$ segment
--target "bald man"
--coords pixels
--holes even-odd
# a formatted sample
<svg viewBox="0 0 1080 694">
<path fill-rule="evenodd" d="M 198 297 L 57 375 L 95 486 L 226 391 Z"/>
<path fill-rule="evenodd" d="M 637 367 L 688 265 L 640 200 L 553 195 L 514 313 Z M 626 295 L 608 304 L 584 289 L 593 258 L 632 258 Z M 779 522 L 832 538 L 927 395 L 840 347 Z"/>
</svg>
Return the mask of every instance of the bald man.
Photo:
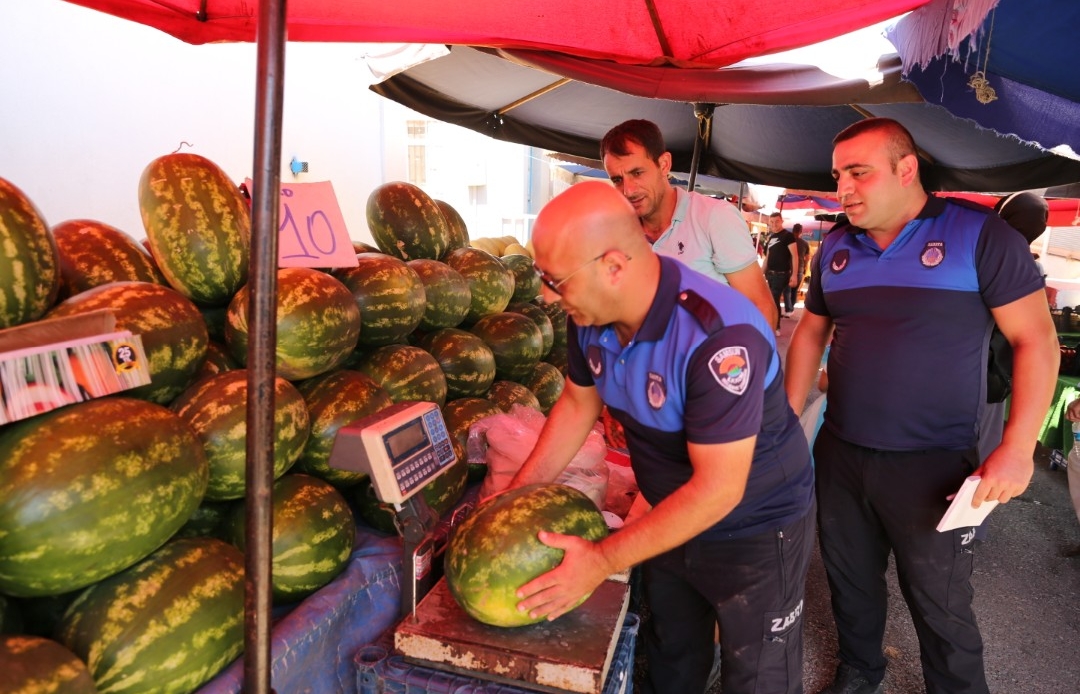
<svg viewBox="0 0 1080 694">
<path fill-rule="evenodd" d="M 641 492 L 653 509 L 598 543 L 541 531 L 540 541 L 566 551 L 560 566 L 521 587 L 519 608 L 553 620 L 566 612 L 612 573 L 641 564 L 643 583 L 652 618 L 645 642 L 649 671 L 645 692 L 680 694 L 704 691 L 713 660 L 714 629 L 719 623 L 723 656 L 721 678 L 724 694 L 801 693 L 802 615 L 805 577 L 814 535 L 813 480 L 806 441 L 784 394 L 780 360 L 770 324 L 744 295 L 653 251 L 628 200 L 602 181 L 577 184 L 547 204 L 536 219 L 533 242 L 547 301 L 561 301 L 569 317 L 567 383 L 526 463 L 511 486 L 553 481 L 585 441 L 604 404 L 625 429 L 632 464 Z"/>
</svg>

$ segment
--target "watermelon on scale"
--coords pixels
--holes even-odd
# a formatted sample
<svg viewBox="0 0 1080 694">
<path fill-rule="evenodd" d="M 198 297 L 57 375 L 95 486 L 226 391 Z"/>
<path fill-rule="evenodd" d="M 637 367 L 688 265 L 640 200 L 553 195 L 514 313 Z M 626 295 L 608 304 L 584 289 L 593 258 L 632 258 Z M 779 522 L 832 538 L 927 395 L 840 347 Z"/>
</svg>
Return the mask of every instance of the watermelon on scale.
<svg viewBox="0 0 1080 694">
<path fill-rule="evenodd" d="M 371 192 L 367 201 L 366 212 L 369 229 L 376 244 L 383 252 L 405 261 L 420 258 L 438 260 L 450 247 L 451 233 L 443 213 L 433 199 L 419 187 L 409 183 L 397 181 L 380 185 Z"/>
</svg>

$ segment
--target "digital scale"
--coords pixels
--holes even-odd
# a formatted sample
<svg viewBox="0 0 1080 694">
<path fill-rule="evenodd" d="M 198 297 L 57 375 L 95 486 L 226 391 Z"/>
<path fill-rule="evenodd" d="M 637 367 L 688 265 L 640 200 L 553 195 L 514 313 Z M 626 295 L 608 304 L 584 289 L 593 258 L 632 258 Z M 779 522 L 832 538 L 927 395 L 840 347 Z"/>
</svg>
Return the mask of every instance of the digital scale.
<svg viewBox="0 0 1080 694">
<path fill-rule="evenodd" d="M 405 585 L 401 611 L 402 617 L 393 634 L 394 648 L 402 657 L 419 665 L 549 692 L 601 693 L 625 617 L 629 600 L 628 574 L 603 582 L 581 606 L 556 620 L 523 627 L 508 628 L 485 625 L 468 616 L 453 598 L 443 577 L 435 584 L 433 568 L 436 552 L 434 531 L 439 521 L 418 492 L 457 461 L 439 406 L 430 402 L 402 402 L 339 428 L 329 459 L 330 467 L 368 474 L 379 500 L 392 505 L 403 538 L 405 569 L 412 578 Z"/>
</svg>

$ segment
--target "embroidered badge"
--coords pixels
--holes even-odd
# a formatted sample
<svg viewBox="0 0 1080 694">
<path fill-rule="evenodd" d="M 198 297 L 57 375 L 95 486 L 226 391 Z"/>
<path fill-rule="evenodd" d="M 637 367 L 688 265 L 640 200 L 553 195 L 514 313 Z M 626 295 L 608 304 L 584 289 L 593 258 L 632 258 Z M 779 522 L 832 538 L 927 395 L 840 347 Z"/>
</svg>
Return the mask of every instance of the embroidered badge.
<svg viewBox="0 0 1080 694">
<path fill-rule="evenodd" d="M 588 347 L 587 355 L 587 359 L 590 370 L 595 378 L 600 376 L 603 370 L 603 362 L 600 347 L 593 345 Z"/>
<path fill-rule="evenodd" d="M 931 268 L 938 266 L 943 262 L 945 254 L 944 241 L 928 241 L 920 255 L 920 262 L 924 267 Z"/>
<path fill-rule="evenodd" d="M 833 273 L 838 274 L 842 272 L 848 265 L 850 257 L 850 251 L 847 249 L 840 249 L 832 257 L 830 264 L 830 268 Z"/>
<path fill-rule="evenodd" d="M 730 346 L 717 351 L 711 358 L 709 362 L 710 371 L 719 385 L 734 395 L 740 395 L 745 392 L 749 384 L 750 372 L 747 349 L 740 346 Z"/>
<path fill-rule="evenodd" d="M 646 390 L 647 400 L 649 404 L 654 410 L 658 410 L 663 406 L 666 401 L 666 386 L 662 376 L 653 372 L 649 372 L 647 378 Z"/>
</svg>

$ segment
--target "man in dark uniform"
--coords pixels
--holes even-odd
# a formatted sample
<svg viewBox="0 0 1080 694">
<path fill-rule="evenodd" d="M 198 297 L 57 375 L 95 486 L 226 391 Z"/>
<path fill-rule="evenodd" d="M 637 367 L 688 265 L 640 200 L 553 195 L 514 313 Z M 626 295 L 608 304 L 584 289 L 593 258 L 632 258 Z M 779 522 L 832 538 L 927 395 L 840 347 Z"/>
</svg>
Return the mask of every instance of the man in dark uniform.
<svg viewBox="0 0 1080 694">
<path fill-rule="evenodd" d="M 577 184 L 547 204 L 536 220 L 533 242 L 548 300 L 560 300 L 572 322 L 568 330 L 568 380 L 535 447 L 511 486 L 550 481 L 566 466 L 590 432 L 604 404 L 623 425 L 637 482 L 652 510 L 598 543 L 541 531 L 539 540 L 567 552 L 560 566 L 520 588 L 520 608 L 553 619 L 565 613 L 609 575 L 640 563 L 651 619 L 644 639 L 649 668 L 646 692 L 684 694 L 703 691 L 713 662 L 715 627 L 719 624 L 723 656 L 721 678 L 724 694 L 801 693 L 802 617 L 805 577 L 813 541 L 813 480 L 805 438 L 784 394 L 780 361 L 770 326 L 753 304 L 738 292 L 652 251 L 631 205 L 613 188 L 599 181 Z"/>
<path fill-rule="evenodd" d="M 936 528 L 953 495 L 970 474 L 982 476 L 972 502 L 1007 501 L 1024 491 L 1033 475 L 1032 455 L 1040 426 L 1051 401 L 1058 361 L 1057 340 L 1039 277 L 1023 238 L 989 209 L 928 196 L 921 184 L 915 145 L 909 132 L 894 120 L 875 118 L 852 125 L 834 139 L 833 170 L 838 196 L 850 223 L 829 233 L 813 260 L 805 307 L 787 353 L 787 391 L 795 411 L 801 411 L 826 344 L 830 344 L 828 406 L 814 447 L 821 551 L 829 582 L 839 641 L 839 668 L 827 694 L 878 694 L 887 664 L 882 650 L 888 597 L 885 575 L 890 551 L 894 555 L 899 582 L 918 635 L 927 694 L 987 694 L 982 641 L 972 608 L 973 527 L 937 533 Z M 995 321 L 1013 348 L 1015 377 L 1011 412 L 1002 441 L 980 466 L 977 453 L 978 419 L 986 403 L 987 344 Z"/>
<path fill-rule="evenodd" d="M 765 276 L 776 306 L 777 318 L 775 329 L 776 335 L 780 335 L 781 296 L 784 300 L 789 314 L 794 311 L 794 306 L 786 293 L 789 288 L 798 286 L 798 253 L 796 240 L 793 234 L 783 226 L 782 216 L 778 211 L 769 215 L 768 224 L 770 233 L 766 241 Z"/>
</svg>

